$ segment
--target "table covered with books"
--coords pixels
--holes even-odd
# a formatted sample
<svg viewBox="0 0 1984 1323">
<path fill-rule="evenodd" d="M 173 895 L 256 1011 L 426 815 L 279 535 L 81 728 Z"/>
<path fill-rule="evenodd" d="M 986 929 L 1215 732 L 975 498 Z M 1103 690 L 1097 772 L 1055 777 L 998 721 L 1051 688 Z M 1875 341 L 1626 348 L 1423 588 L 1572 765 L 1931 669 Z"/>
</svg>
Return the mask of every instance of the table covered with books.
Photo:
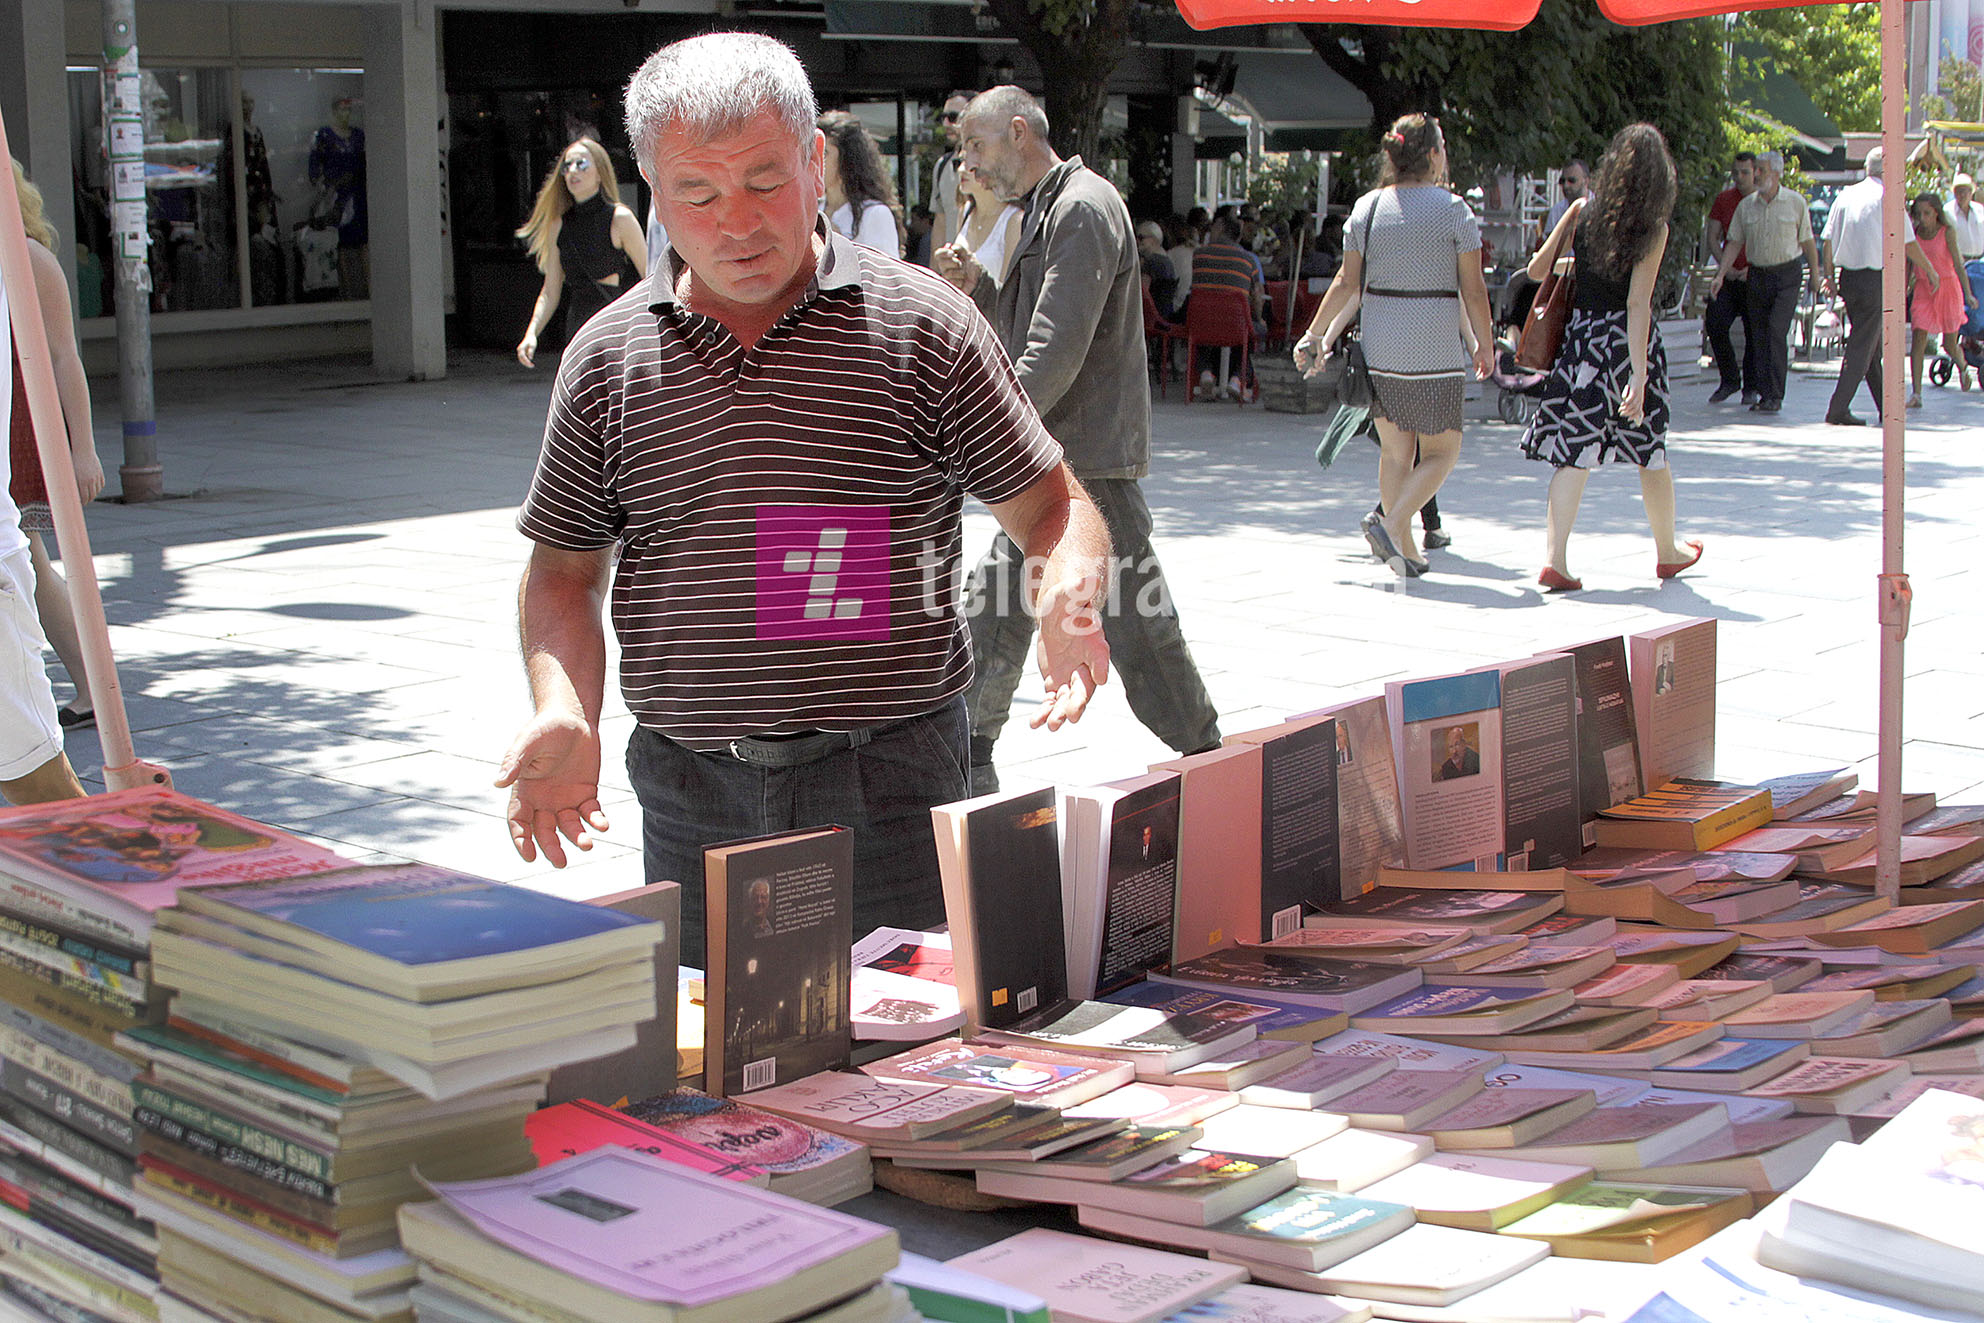
<svg viewBox="0 0 1984 1323">
<path fill-rule="evenodd" d="M 1409 680 L 1101 785 L 1018 789 L 933 810 L 948 928 L 853 934 L 849 835 L 833 827 L 729 844 L 709 861 L 710 968 L 679 969 L 674 882 L 577 903 L 421 864 L 356 864 L 280 830 L 161 788 L 0 812 L 0 1319 L 752 1323 L 1134 1323 L 1244 1316 L 1252 1322 L 1984 1318 L 1984 809 L 1908 794 L 1901 904 L 1873 889 L 1872 800 L 1841 767 L 1755 768 L 1715 744 L 1715 624 L 1691 621 L 1465 673 Z"/>
</svg>

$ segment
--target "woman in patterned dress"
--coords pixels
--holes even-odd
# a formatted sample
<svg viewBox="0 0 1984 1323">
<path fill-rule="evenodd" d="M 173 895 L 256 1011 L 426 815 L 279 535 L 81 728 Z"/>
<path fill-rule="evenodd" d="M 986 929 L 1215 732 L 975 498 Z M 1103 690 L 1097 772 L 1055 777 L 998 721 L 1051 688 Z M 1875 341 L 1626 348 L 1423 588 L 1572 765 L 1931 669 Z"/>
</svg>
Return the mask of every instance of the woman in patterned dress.
<svg viewBox="0 0 1984 1323">
<path fill-rule="evenodd" d="M 1414 542 L 1410 521 L 1435 494 L 1457 461 L 1461 443 L 1463 393 L 1470 360 L 1476 375 L 1485 379 L 1492 366 L 1492 336 L 1478 222 L 1465 202 L 1446 188 L 1447 154 L 1439 122 L 1428 115 L 1413 114 L 1399 118 L 1383 139 L 1386 162 L 1382 185 L 1359 199 L 1345 228 L 1343 264 L 1295 351 L 1297 367 L 1313 372 L 1355 312 L 1361 320 L 1360 337 L 1374 392 L 1372 413 L 1380 438 L 1380 505 L 1385 514 L 1367 514 L 1361 526 L 1373 555 L 1402 577 L 1417 577 L 1429 568 Z"/>
<path fill-rule="evenodd" d="M 1638 466 L 1643 501 L 1657 548 L 1657 577 L 1669 579 L 1700 560 L 1701 543 L 1675 541 L 1675 496 L 1663 442 L 1669 418 L 1666 359 L 1660 339 L 1653 331 L 1652 292 L 1668 239 L 1668 224 L 1676 194 L 1676 169 L 1662 134 L 1643 122 L 1625 127 L 1614 137 L 1600 165 L 1590 199 L 1573 204 L 1529 265 L 1529 277 L 1540 281 L 1568 246 L 1573 252 L 1577 286 L 1565 338 L 1523 443 L 1524 454 L 1556 466 L 1549 492 L 1547 525 L 1548 561 L 1538 580 L 1547 591 L 1574 591 L 1583 585 L 1568 572 L 1567 546 L 1589 470 L 1602 462 L 1623 460 Z"/>
</svg>

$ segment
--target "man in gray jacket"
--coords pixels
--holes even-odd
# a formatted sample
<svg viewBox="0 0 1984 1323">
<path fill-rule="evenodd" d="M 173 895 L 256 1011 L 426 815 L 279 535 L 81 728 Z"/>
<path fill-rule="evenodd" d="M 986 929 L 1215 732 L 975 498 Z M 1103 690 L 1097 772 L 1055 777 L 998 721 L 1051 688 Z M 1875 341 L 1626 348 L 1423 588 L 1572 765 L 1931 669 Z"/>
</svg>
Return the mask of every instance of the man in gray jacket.
<svg viewBox="0 0 1984 1323">
<path fill-rule="evenodd" d="M 1218 745 L 1218 718 L 1187 647 L 1151 538 L 1152 519 L 1138 482 L 1148 469 L 1150 405 L 1143 332 L 1139 257 L 1127 209 L 1112 185 L 1074 158 L 1062 160 L 1049 144 L 1049 123 L 1037 102 L 1021 88 L 1005 85 L 978 95 L 965 110 L 960 131 L 962 159 L 1001 196 L 1024 205 L 1023 231 L 1000 282 L 955 244 L 937 253 L 936 269 L 973 298 L 997 329 L 1024 388 L 1107 523 L 1113 546 L 1112 577 L 1105 597 L 1104 632 L 1134 714 L 1156 735 L 1181 754 Z M 1002 533 L 974 570 L 966 602 L 976 674 L 969 698 L 973 792 L 996 789 L 991 752 L 1010 710 L 1034 627 L 1024 608 L 1023 553 Z"/>
</svg>

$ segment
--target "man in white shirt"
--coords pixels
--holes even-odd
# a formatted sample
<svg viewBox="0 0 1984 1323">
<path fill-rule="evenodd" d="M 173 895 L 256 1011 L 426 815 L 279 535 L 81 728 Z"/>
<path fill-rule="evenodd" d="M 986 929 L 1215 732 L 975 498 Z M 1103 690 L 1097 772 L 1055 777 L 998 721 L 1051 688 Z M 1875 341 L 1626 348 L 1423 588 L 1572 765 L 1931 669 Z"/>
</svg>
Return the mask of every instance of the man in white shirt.
<svg viewBox="0 0 1984 1323">
<path fill-rule="evenodd" d="M 1834 271 L 1848 326 L 1839 378 L 1825 417 L 1830 425 L 1862 426 L 1865 420 L 1850 413 L 1850 405 L 1861 381 L 1865 380 L 1878 412 L 1883 412 L 1881 388 L 1880 320 L 1882 305 L 1883 230 L 1881 213 L 1883 193 L 1883 148 L 1876 146 L 1867 153 L 1864 178 L 1842 190 L 1835 200 L 1824 229 L 1826 266 Z"/>
<path fill-rule="evenodd" d="M 1974 181 L 1968 173 L 1959 173 L 1954 177 L 1951 204 L 1948 210 L 1948 216 L 1956 237 L 1960 260 L 1966 263 L 1984 256 L 1984 203 L 1974 199 Z"/>
</svg>

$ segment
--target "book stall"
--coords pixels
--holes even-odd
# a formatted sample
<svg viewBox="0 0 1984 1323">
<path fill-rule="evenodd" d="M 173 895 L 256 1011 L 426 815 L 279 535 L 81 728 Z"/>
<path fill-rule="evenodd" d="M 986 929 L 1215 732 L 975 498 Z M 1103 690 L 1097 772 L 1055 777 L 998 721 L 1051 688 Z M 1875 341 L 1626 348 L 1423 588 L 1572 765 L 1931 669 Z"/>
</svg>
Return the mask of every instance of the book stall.
<svg viewBox="0 0 1984 1323">
<path fill-rule="evenodd" d="M 1843 768 L 1789 769 L 1755 784 L 1716 779 L 1716 622 L 1702 619 L 1403 682 L 1107 783 L 998 793 L 933 809 L 947 929 L 853 934 L 851 834 L 831 827 L 714 846 L 706 854 L 710 969 L 678 970 L 673 882 L 584 904 L 423 864 L 362 864 L 162 786 L 0 811 L 0 1319 L 132 1321 L 882 1323 L 1423 1320 L 1980 1319 L 1984 1290 L 1984 808 L 1906 794 L 1899 902 L 1875 885 L 1875 796 Z"/>
</svg>

